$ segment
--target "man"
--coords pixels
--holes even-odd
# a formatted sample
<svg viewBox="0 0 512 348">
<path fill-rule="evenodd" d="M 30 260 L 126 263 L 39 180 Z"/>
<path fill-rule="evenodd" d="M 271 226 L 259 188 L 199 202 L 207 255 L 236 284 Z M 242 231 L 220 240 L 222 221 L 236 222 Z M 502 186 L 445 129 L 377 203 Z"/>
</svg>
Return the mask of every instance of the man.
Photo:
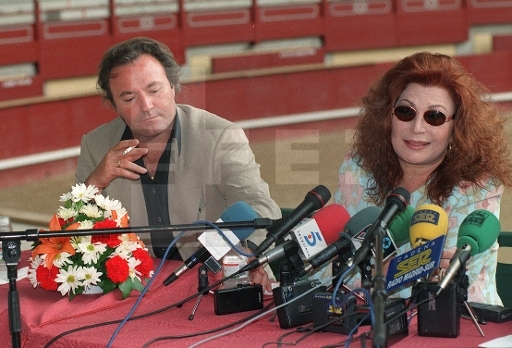
<svg viewBox="0 0 512 348">
<path fill-rule="evenodd" d="M 192 223 L 197 220 L 216 221 L 226 208 L 237 201 L 247 202 L 261 217 L 280 218 L 279 206 L 270 198 L 268 186 L 261 178 L 259 168 L 243 130 L 231 122 L 203 110 L 187 105 L 177 105 L 174 98 L 180 89 L 179 76 L 179 66 L 166 46 L 152 39 L 140 37 L 117 44 L 107 51 L 100 65 L 98 84 L 102 91 L 105 100 L 120 116 L 83 136 L 75 180 L 98 187 L 104 194 L 121 201 L 129 213 L 131 226 L 163 225 Z M 197 240 L 198 232 L 187 233 L 176 242 L 177 249 L 172 251 L 170 258 L 185 260 L 202 245 Z M 157 257 L 161 257 L 170 240 L 162 231 L 141 237 Z M 252 274 L 254 280 L 270 290 L 268 276 L 262 268 Z M 249 239 L 258 245 L 265 237 L 265 230 L 258 230 Z"/>
</svg>

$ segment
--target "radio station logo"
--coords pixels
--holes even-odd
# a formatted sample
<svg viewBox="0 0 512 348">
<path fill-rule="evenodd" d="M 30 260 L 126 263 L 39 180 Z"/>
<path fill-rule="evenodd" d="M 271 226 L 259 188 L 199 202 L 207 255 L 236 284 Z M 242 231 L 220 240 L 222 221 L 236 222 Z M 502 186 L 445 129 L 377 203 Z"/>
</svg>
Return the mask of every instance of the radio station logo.
<svg viewBox="0 0 512 348">
<path fill-rule="evenodd" d="M 481 228 L 485 221 L 491 213 L 487 211 L 483 210 L 477 210 L 468 215 L 463 221 L 461 225 L 461 227 L 465 225 L 470 225 L 468 224 L 474 225 Z"/>
<path fill-rule="evenodd" d="M 386 290 L 390 290 L 417 279 L 433 271 L 439 265 L 445 237 L 444 235 L 430 241 L 392 259 L 389 266 L 386 278 Z"/>
<path fill-rule="evenodd" d="M 417 210 L 413 215 L 412 218 L 410 225 L 413 226 L 414 224 L 421 223 L 428 223 L 433 224 L 437 226 L 439 223 L 440 216 L 439 212 L 433 210 L 427 209 Z"/>
<path fill-rule="evenodd" d="M 305 242 L 309 245 L 313 247 L 314 246 L 319 242 L 323 242 L 322 235 L 317 231 L 313 231 L 308 234 L 304 236 L 303 237 Z"/>
</svg>

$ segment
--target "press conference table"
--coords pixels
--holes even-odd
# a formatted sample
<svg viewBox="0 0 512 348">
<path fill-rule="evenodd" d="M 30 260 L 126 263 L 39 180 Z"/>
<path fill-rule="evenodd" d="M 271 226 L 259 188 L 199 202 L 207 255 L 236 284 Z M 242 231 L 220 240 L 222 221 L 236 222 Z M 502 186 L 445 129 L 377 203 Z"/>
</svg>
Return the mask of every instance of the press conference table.
<svg viewBox="0 0 512 348">
<path fill-rule="evenodd" d="M 43 347 L 53 338 L 69 330 L 115 320 L 122 320 L 131 309 L 139 293 L 133 292 L 129 298 L 122 300 L 118 290 L 105 295 L 79 295 L 70 302 L 58 292 L 48 292 L 38 287 L 34 289 L 27 278 L 16 282 L 20 300 L 22 327 L 22 347 Z M 151 347 L 188 347 L 204 339 L 218 334 L 218 332 L 203 334 L 193 337 L 193 333 L 202 333 L 241 320 L 254 313 L 254 311 L 217 316 L 214 312 L 213 296 L 210 294 L 203 297 L 192 321 L 188 319 L 196 302 L 195 298 L 179 308 L 174 307 L 148 317 L 127 322 L 113 341 L 112 347 L 142 347 L 152 339 L 165 336 L 173 336 L 176 338 L 157 341 L 146 346 Z M 272 313 L 228 335 L 203 343 L 198 347 L 277 347 L 279 339 L 284 344 L 296 342 L 295 347 L 318 347 L 339 344 L 347 339 L 346 335 L 326 332 L 314 333 L 305 338 L 303 333 L 296 332 L 296 329 L 280 329 L 278 319 L 272 320 Z M 461 335 L 457 338 L 431 338 L 418 336 L 416 322 L 414 318 L 409 328 L 409 335 L 392 346 L 397 347 L 475 347 L 479 344 L 498 337 L 512 334 L 512 321 L 500 324 L 491 323 L 481 326 L 486 336 L 482 338 L 471 320 L 461 320 Z M 192 269 L 184 273 L 178 280 L 166 287 L 161 285 L 163 280 L 181 264 L 175 261 L 167 261 L 135 312 L 135 316 L 157 310 L 183 300 L 198 290 L 197 269 Z M 60 337 L 48 347 L 106 347 L 119 323 L 79 331 Z M 0 286 L 0 347 L 11 347 L 9 325 L 8 297 L 9 284 Z M 349 347 L 362 347 L 361 342 L 355 338 Z M 371 329 L 362 326 L 356 336 Z M 22 261 L 20 267 L 26 266 L 28 262 Z M 271 302 L 270 298 L 265 300 L 265 305 Z M 237 325 L 227 330 L 241 326 Z"/>
</svg>

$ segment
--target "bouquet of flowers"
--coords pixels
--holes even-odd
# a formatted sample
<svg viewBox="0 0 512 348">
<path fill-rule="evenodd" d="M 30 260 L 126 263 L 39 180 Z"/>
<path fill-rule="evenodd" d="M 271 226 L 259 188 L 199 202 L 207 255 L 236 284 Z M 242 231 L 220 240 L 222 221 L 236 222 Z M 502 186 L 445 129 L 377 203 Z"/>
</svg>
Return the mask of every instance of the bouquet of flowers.
<svg viewBox="0 0 512 348">
<path fill-rule="evenodd" d="M 45 290 L 61 292 L 63 296 L 68 295 L 70 301 L 77 295 L 96 287 L 100 287 L 104 294 L 119 288 L 124 298 L 128 297 L 132 290 L 143 291 L 143 283 L 153 276 L 153 260 L 137 235 L 131 233 L 82 236 L 42 238 L 33 245 L 28 277 L 34 287 L 39 286 Z M 51 220 L 49 226 L 49 231 L 115 228 L 128 227 L 128 214 L 119 201 L 110 199 L 98 193 L 98 189 L 92 185 L 78 184 L 73 186 L 71 191 L 61 196 L 59 201 L 63 203 Z"/>
</svg>

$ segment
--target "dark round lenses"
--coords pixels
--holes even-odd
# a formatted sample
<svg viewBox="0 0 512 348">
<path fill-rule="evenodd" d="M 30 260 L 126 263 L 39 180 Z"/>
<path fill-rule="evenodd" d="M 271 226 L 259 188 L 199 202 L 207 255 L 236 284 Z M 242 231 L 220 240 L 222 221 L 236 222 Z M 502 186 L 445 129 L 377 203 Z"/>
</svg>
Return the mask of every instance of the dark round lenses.
<svg viewBox="0 0 512 348">
<path fill-rule="evenodd" d="M 426 122 L 431 125 L 435 126 L 439 126 L 445 123 L 446 119 L 446 118 L 445 114 L 439 111 L 435 110 L 429 110 L 425 112 L 423 116 Z"/>
<path fill-rule="evenodd" d="M 446 122 L 446 118 L 447 118 L 445 114 L 439 111 L 435 110 L 427 110 L 423 115 L 424 120 L 429 124 L 433 126 L 439 126 Z M 406 122 L 413 120 L 417 113 L 412 107 L 406 106 L 397 106 L 394 110 L 394 115 L 400 120 Z"/>
</svg>

